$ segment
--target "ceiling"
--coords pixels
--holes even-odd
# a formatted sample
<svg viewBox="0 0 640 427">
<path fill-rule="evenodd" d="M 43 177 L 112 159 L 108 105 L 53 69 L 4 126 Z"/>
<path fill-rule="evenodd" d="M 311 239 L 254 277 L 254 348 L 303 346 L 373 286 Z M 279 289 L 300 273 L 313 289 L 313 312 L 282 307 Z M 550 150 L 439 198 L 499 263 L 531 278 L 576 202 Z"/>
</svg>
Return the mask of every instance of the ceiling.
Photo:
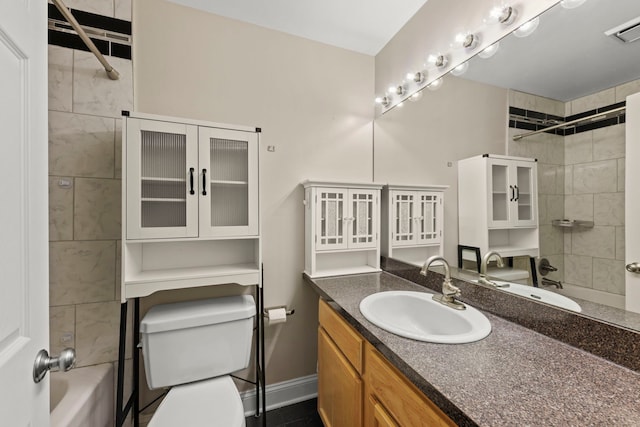
<svg viewBox="0 0 640 427">
<path fill-rule="evenodd" d="M 254 24 L 331 45 L 373 56 L 377 54 L 418 10 L 425 4 L 427 0 L 250 0 L 170 0 L 171 2 L 194 8 L 222 16 Z"/>
</svg>

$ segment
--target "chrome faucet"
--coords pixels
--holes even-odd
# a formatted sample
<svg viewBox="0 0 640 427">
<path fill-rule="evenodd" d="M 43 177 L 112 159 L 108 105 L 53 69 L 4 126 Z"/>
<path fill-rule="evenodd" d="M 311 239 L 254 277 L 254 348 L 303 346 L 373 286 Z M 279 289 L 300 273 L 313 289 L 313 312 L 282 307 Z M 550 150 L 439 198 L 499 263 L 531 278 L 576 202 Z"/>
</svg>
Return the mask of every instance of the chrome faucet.
<svg viewBox="0 0 640 427">
<path fill-rule="evenodd" d="M 461 290 L 451 283 L 450 268 L 446 260 L 440 256 L 432 256 L 426 260 L 420 272 L 424 276 L 426 277 L 429 266 L 434 262 L 441 261 L 444 266 L 445 273 L 445 277 L 442 284 L 442 295 L 433 295 L 433 300 L 437 301 L 447 306 L 459 310 L 463 310 L 467 307 L 462 303 L 456 300 L 455 298 L 461 296 Z"/>
<path fill-rule="evenodd" d="M 487 285 L 499 288 L 509 287 L 509 284 L 498 284 L 492 281 L 487 279 L 487 266 L 489 262 L 492 257 L 496 257 L 497 265 L 500 268 L 504 267 L 504 263 L 502 258 L 497 251 L 489 251 L 484 255 L 482 260 L 481 267 L 480 276 L 478 280 L 478 283 Z"/>
</svg>

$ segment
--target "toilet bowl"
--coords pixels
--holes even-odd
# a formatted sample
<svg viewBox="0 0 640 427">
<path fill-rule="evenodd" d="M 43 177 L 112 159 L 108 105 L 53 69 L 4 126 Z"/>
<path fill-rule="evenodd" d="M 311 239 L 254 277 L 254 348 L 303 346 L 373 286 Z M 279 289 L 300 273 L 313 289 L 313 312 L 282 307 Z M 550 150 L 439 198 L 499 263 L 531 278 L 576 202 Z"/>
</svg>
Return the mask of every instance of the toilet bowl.
<svg viewBox="0 0 640 427">
<path fill-rule="evenodd" d="M 256 312 L 255 303 L 250 294 L 202 300 L 158 305 L 151 308 L 140 322 L 141 342 L 147 382 L 151 389 L 172 386 L 149 423 L 149 427 L 189 426 L 238 427 L 245 426 L 244 410 L 238 390 L 229 374 L 247 367 L 249 363 L 253 330 L 253 319 Z"/>
<path fill-rule="evenodd" d="M 224 376 L 217 378 L 174 387 L 169 392 L 156 411 L 147 427 L 175 427 L 200 426 L 223 427 L 245 427 L 245 419 L 243 406 L 239 393 L 230 376 Z"/>
</svg>

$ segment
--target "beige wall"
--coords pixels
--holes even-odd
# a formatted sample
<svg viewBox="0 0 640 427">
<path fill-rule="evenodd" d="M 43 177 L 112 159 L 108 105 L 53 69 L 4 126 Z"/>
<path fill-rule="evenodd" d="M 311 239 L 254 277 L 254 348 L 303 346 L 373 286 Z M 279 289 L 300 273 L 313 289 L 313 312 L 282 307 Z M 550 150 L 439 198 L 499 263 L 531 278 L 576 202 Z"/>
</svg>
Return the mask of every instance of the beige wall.
<svg viewBox="0 0 640 427">
<path fill-rule="evenodd" d="M 485 153 L 505 154 L 506 142 L 506 126 L 508 114 L 508 90 L 453 77 L 446 77 L 442 86 L 438 91 L 425 91 L 424 97 L 416 102 L 408 102 L 376 119 L 375 126 L 374 172 L 376 181 L 397 184 L 434 184 L 451 186 L 445 191 L 444 216 L 444 254 L 453 266 L 457 259 L 458 226 L 457 193 L 457 160 Z"/>
<path fill-rule="evenodd" d="M 372 180 L 373 57 L 359 54 L 157 0 L 141 0 L 134 3 L 134 65 L 135 111 L 262 127 L 260 146 L 263 254 L 265 274 L 265 306 L 287 305 L 297 311 L 286 324 L 268 328 L 266 337 L 267 383 L 274 383 L 316 373 L 317 294 L 301 280 L 304 261 L 303 193 L 300 182 L 308 178 L 363 181 Z M 267 152 L 267 146 L 275 146 L 275 152 Z"/>
</svg>

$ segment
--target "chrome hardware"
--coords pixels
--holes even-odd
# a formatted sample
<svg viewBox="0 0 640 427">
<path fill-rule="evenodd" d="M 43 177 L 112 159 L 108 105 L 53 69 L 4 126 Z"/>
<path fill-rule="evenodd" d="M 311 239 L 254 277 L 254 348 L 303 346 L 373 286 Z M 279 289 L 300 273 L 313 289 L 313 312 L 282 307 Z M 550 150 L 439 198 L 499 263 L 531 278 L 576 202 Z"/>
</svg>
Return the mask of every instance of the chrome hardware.
<svg viewBox="0 0 640 427">
<path fill-rule="evenodd" d="M 446 260 L 442 257 L 436 255 L 431 257 L 426 260 L 420 272 L 424 276 L 426 276 L 430 264 L 436 261 L 440 261 L 444 264 L 445 276 L 442 286 L 442 295 L 433 295 L 432 299 L 451 308 L 458 310 L 465 310 L 466 306 L 462 303 L 456 300 L 455 298 L 461 296 L 461 290 L 451 283 L 450 268 Z"/>
<path fill-rule="evenodd" d="M 639 262 L 635 262 L 626 265 L 626 269 L 628 272 L 635 273 L 640 273 L 640 264 Z"/>
<path fill-rule="evenodd" d="M 33 377 L 35 383 L 39 383 L 45 376 L 48 371 L 56 372 L 57 371 L 61 371 L 65 372 L 71 369 L 75 364 L 76 359 L 75 354 L 75 350 L 71 348 L 67 348 L 62 351 L 58 357 L 50 357 L 47 351 L 43 349 L 39 351 L 34 362 Z"/>
<path fill-rule="evenodd" d="M 478 280 L 478 284 L 483 284 L 491 286 L 498 288 L 502 288 L 509 287 L 509 284 L 498 284 L 492 281 L 487 279 L 487 266 L 491 258 L 495 256 L 497 261 L 497 266 L 500 268 L 504 267 L 504 263 L 499 253 L 495 251 L 488 251 L 484 256 L 482 260 L 481 267 L 480 276 Z"/>
</svg>

